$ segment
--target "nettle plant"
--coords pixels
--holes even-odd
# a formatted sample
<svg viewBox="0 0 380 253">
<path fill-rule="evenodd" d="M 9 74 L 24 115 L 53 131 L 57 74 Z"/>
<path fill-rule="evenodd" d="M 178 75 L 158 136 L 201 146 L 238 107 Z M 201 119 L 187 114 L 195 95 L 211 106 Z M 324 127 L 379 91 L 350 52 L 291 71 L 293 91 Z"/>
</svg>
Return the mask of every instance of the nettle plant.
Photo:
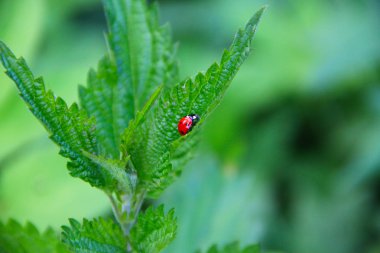
<svg viewBox="0 0 380 253">
<path fill-rule="evenodd" d="M 260 9 L 249 21 L 245 28 L 238 31 L 229 49 L 224 51 L 220 62 L 212 64 L 205 73 L 199 73 L 194 77 L 179 81 L 177 63 L 175 57 L 176 46 L 172 43 L 168 25 L 159 25 L 157 6 L 145 4 L 145 0 L 103 0 L 109 31 L 107 35 L 109 50 L 99 63 L 96 70 L 89 70 L 87 86 L 79 86 L 80 105 L 75 103 L 68 106 L 64 100 L 46 89 L 42 78 L 34 76 L 23 58 L 17 58 L 4 43 L 0 42 L 0 57 L 7 74 L 16 84 L 21 96 L 31 111 L 41 122 L 49 133 L 51 140 L 61 148 L 59 154 L 69 159 L 67 167 L 72 177 L 78 177 L 104 192 L 110 199 L 115 219 L 101 218 L 79 222 L 70 218 L 70 225 L 62 227 L 61 239 L 50 229 L 40 234 L 32 224 L 22 226 L 12 220 L 5 224 L 0 224 L 0 252 L 160 252 L 175 238 L 177 225 L 173 209 L 165 213 L 163 205 L 140 210 L 146 198 L 155 198 L 180 175 L 184 165 L 190 159 L 204 121 L 221 101 L 225 92 L 239 68 L 250 52 L 252 40 L 264 8 Z M 192 131 L 182 136 L 178 131 L 178 123 L 181 118 L 192 114 L 198 115 L 200 120 Z M 221 252 L 256 252 L 258 247 L 254 246 L 241 250 L 236 242 L 225 247 Z M 208 252 L 219 252 L 215 245 Z"/>
</svg>

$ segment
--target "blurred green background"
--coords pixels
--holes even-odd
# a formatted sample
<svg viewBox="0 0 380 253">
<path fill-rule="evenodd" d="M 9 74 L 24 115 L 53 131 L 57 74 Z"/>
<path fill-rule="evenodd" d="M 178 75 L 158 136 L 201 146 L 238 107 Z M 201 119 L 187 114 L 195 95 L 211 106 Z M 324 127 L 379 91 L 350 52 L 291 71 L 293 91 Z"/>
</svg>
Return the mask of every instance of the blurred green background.
<svg viewBox="0 0 380 253">
<path fill-rule="evenodd" d="M 164 193 L 157 203 L 165 203 L 167 209 L 175 206 L 179 224 L 178 237 L 165 252 L 192 252 L 198 248 L 204 249 L 214 243 L 223 244 L 239 239 L 243 245 L 259 241 L 266 252 L 335 253 L 380 252 L 380 3 L 375 0 L 189 0 L 185 1 L 160 0 L 162 22 L 171 22 L 174 40 L 180 41 L 178 55 L 182 77 L 192 76 L 220 58 L 222 50 L 229 45 L 237 28 L 242 26 L 262 4 L 269 4 L 256 36 L 253 53 L 241 69 L 221 105 L 206 125 L 202 141 L 196 157 L 186 168 L 181 178 Z M 50 142 L 42 126 L 33 117 L 19 97 L 15 87 L 4 74 L 0 74 L 0 221 L 12 217 L 23 222 L 30 220 L 42 229 L 50 225 L 57 229 L 71 217 L 79 219 L 111 214 L 109 204 L 104 194 L 79 180 L 71 178 L 65 168 L 66 161 L 57 154 L 58 148 Z M 36 74 L 44 77 L 49 88 L 69 102 L 77 101 L 77 84 L 85 82 L 87 70 L 96 66 L 98 60 L 105 52 L 104 32 L 106 27 L 100 0 L 0 0 L 0 39 L 7 43 L 17 55 L 24 56 Z"/>
</svg>

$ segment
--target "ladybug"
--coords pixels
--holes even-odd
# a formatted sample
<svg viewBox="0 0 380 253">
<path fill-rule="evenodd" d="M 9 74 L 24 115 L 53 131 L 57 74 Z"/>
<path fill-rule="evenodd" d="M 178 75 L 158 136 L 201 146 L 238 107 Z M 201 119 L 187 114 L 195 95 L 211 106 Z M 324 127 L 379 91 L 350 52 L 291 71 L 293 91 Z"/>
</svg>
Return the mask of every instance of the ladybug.
<svg viewBox="0 0 380 253">
<path fill-rule="evenodd" d="M 183 136 L 189 133 L 195 125 L 199 122 L 200 118 L 197 114 L 190 114 L 180 119 L 179 123 L 178 124 L 178 129 L 179 133 Z"/>
</svg>

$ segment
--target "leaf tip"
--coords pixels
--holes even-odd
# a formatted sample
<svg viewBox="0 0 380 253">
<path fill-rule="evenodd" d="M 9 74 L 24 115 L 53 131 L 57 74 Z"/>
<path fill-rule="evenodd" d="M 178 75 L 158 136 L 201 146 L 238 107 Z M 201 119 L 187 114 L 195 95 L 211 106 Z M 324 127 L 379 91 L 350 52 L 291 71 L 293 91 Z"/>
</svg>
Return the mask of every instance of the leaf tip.
<svg viewBox="0 0 380 253">
<path fill-rule="evenodd" d="M 268 7 L 268 5 L 264 5 L 256 12 L 255 13 L 249 21 L 246 27 L 246 28 L 251 27 L 254 29 L 255 29 L 255 28 L 259 22 L 264 12 Z"/>
<path fill-rule="evenodd" d="M 0 40 L 0 60 L 5 68 L 7 69 L 7 68 L 9 64 L 9 58 L 16 58 L 15 56 L 12 52 L 3 41 Z"/>
<path fill-rule="evenodd" d="M 5 43 L 1 40 L 0 41 L 0 53 L 2 53 L 8 49 L 9 50 Z"/>
</svg>

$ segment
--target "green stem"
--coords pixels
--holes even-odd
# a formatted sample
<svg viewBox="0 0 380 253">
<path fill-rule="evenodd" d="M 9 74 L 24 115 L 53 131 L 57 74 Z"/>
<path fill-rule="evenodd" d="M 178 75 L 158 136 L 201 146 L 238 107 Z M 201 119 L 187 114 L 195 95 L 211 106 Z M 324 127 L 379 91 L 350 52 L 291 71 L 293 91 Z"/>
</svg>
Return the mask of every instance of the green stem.
<svg viewBox="0 0 380 253">
<path fill-rule="evenodd" d="M 131 252 L 132 248 L 130 240 L 130 232 L 134 225 L 136 224 L 139 213 L 146 194 L 145 191 L 140 193 L 136 193 L 132 196 L 129 194 L 122 195 L 120 198 L 118 198 L 112 194 L 108 193 L 107 194 L 111 202 L 114 215 L 117 221 L 122 229 L 125 236 L 127 240 L 127 252 Z"/>
<path fill-rule="evenodd" d="M 141 209 L 141 207 L 145 198 L 145 196 L 146 194 L 144 190 L 142 193 L 138 194 L 136 194 L 134 200 L 131 212 L 129 216 L 130 218 L 128 226 L 128 230 L 130 231 L 133 227 L 137 221 L 138 216 Z"/>
<path fill-rule="evenodd" d="M 107 194 L 107 195 L 109 198 L 110 199 L 113 213 L 116 220 L 118 222 L 124 233 L 124 234 L 128 234 L 126 233 L 127 231 L 125 225 L 125 221 L 123 221 L 122 216 L 122 214 L 117 202 L 112 194 L 108 193 Z"/>
</svg>

